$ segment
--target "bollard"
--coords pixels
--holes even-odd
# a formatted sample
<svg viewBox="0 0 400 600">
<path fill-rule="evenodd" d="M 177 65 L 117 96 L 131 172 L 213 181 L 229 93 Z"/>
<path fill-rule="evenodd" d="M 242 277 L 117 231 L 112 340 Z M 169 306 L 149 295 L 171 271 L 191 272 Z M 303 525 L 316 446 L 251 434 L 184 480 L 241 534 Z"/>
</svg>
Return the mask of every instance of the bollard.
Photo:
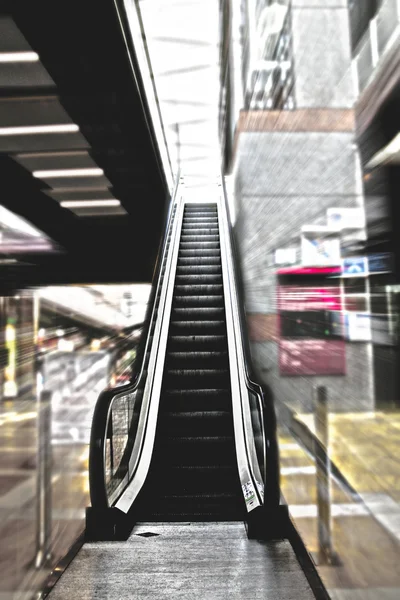
<svg viewBox="0 0 400 600">
<path fill-rule="evenodd" d="M 321 442 L 315 444 L 316 477 L 317 495 L 318 542 L 318 563 L 332 565 L 337 563 L 337 556 L 333 549 L 332 538 L 331 505 L 331 467 L 329 455 L 329 435 L 328 412 L 328 400 L 326 388 L 322 386 L 314 387 L 315 421 L 317 439 Z"/>
<path fill-rule="evenodd" d="M 43 391 L 38 395 L 37 408 L 37 432 L 38 438 L 36 500 L 37 504 L 36 517 L 36 550 L 35 567 L 38 569 L 50 560 L 51 556 L 50 550 L 51 540 L 52 518 L 51 506 L 52 494 L 51 482 L 52 476 L 51 421 L 51 392 L 47 391 Z"/>
</svg>

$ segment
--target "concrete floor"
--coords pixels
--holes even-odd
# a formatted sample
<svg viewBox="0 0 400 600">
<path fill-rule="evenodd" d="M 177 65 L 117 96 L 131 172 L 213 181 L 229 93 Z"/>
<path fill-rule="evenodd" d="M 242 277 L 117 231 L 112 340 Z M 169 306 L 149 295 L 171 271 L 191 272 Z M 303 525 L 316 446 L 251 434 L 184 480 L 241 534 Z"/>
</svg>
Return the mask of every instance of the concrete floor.
<svg viewBox="0 0 400 600">
<path fill-rule="evenodd" d="M 49 595 L 50 600 L 68 600 L 78 597 L 82 600 L 103 599 L 113 600 L 141 598 L 163 600 L 174 598 L 196 600 L 242 599 L 285 600 L 308 600 L 314 597 L 303 572 L 288 541 L 262 542 L 247 539 L 244 523 L 231 522 L 227 523 L 178 523 L 174 524 L 146 523 L 138 525 L 127 542 L 102 542 L 85 544 Z M 154 534 L 149 536 L 141 535 L 147 533 Z"/>
</svg>

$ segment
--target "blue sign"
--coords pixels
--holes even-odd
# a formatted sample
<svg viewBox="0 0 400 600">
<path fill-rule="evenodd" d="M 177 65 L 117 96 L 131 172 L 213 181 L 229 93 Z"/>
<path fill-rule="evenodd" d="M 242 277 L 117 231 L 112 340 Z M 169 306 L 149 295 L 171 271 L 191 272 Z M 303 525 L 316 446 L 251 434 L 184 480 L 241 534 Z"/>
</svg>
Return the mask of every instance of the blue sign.
<svg viewBox="0 0 400 600">
<path fill-rule="evenodd" d="M 343 259 L 342 275 L 349 276 L 360 276 L 367 275 L 368 271 L 368 265 L 366 257 L 352 257 Z"/>
<path fill-rule="evenodd" d="M 372 255 L 368 256 L 369 270 L 370 273 L 376 273 L 389 272 L 392 270 L 391 259 L 391 253 L 377 253 Z"/>
</svg>

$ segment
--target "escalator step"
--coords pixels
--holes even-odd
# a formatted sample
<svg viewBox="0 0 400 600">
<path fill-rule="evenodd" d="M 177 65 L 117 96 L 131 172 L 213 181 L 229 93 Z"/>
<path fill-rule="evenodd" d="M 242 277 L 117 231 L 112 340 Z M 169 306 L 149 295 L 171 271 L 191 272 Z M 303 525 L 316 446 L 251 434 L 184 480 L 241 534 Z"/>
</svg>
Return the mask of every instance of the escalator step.
<svg viewBox="0 0 400 600">
<path fill-rule="evenodd" d="M 182 230 L 182 235 L 200 235 L 198 236 L 208 235 L 219 236 L 219 230 L 217 225 L 209 224 L 210 225 L 202 224 L 187 224 L 183 223 Z"/>
<path fill-rule="evenodd" d="M 180 250 L 191 250 L 196 249 L 194 250 L 205 249 L 207 250 L 212 249 L 219 249 L 220 247 L 219 240 L 215 241 L 204 241 L 200 242 L 191 240 L 192 241 L 182 241 L 180 246 Z M 204 253 L 201 254 L 204 255 Z"/>
<path fill-rule="evenodd" d="M 219 256 L 208 256 L 204 257 L 178 257 L 178 267 L 193 266 L 211 266 L 215 265 L 220 266 L 221 264 L 221 260 Z"/>
<path fill-rule="evenodd" d="M 205 295 L 201 296 L 197 295 L 183 295 L 181 296 L 175 296 L 173 300 L 174 304 L 174 308 L 183 307 L 195 307 L 193 306 L 202 307 L 224 307 L 224 299 L 223 295 Z"/>
<path fill-rule="evenodd" d="M 218 274 L 190 275 L 184 274 L 186 275 L 176 275 L 175 281 L 177 285 L 185 285 L 208 284 L 222 284 L 222 274 L 218 275 Z"/>
<path fill-rule="evenodd" d="M 214 367 L 222 368 L 228 366 L 228 355 L 227 351 L 218 352 L 214 351 L 204 352 L 206 351 L 193 351 L 191 348 L 190 351 L 172 352 L 169 351 L 167 355 L 166 362 L 167 367 L 171 369 L 191 369 L 195 368 L 200 369 L 206 369 Z"/>
<path fill-rule="evenodd" d="M 186 336 L 170 336 L 169 341 L 169 351 L 182 351 L 190 345 L 191 350 L 200 350 L 205 351 L 210 350 L 217 351 L 226 350 L 226 335 L 196 335 Z"/>
<path fill-rule="evenodd" d="M 211 228 L 215 229 L 219 232 L 218 225 L 218 218 L 211 219 L 203 218 L 185 218 L 183 221 L 183 229 L 187 230 L 201 228 Z"/>
<path fill-rule="evenodd" d="M 176 271 L 178 275 L 192 275 L 215 274 L 222 274 L 222 269 L 221 265 L 185 265 L 179 266 L 178 264 L 177 271 Z"/>
<path fill-rule="evenodd" d="M 204 320 L 210 321 L 213 320 L 222 320 L 224 317 L 225 311 L 224 307 L 185 307 L 181 308 L 174 308 L 172 311 L 172 315 L 171 317 L 172 321 L 182 321 L 189 320 L 187 321 Z"/>
<path fill-rule="evenodd" d="M 205 431 L 212 437 L 217 435 L 228 436 L 232 436 L 232 414 L 228 411 L 219 410 L 199 411 L 194 410 L 186 412 L 179 411 L 175 412 L 165 412 L 163 418 L 165 421 L 167 431 L 173 436 L 199 436 Z"/>
<path fill-rule="evenodd" d="M 201 214 L 210 215 L 210 213 L 218 214 L 217 213 L 217 209 L 216 205 L 212 206 L 202 205 L 197 206 L 193 205 L 186 205 L 185 210 L 185 216 L 193 213 L 198 215 Z"/>
<path fill-rule="evenodd" d="M 177 464 L 181 466 L 213 466 L 218 456 L 218 464 L 228 466 L 235 462 L 235 447 L 233 435 L 229 436 L 220 436 L 176 437 L 169 435 L 165 437 L 159 436 L 159 451 L 162 456 L 162 463 Z"/>
<path fill-rule="evenodd" d="M 163 399 L 169 411 L 199 411 L 203 410 L 212 411 L 218 411 L 231 410 L 231 398 L 229 390 L 220 388 L 210 389 L 198 388 L 200 389 L 187 389 L 187 390 L 171 388 L 163 392 Z"/>
<path fill-rule="evenodd" d="M 174 292 L 176 296 L 197 295 L 207 295 L 205 296 L 222 294 L 223 290 L 223 286 L 221 282 L 217 284 L 191 284 L 193 285 L 176 284 L 174 288 Z"/>
<path fill-rule="evenodd" d="M 202 234 L 188 233 L 187 234 L 183 233 L 181 236 L 181 244 L 190 243 L 196 242 L 198 246 L 199 246 L 208 242 L 215 242 L 219 243 L 219 234 L 210 234 L 206 233 Z"/>
<path fill-rule="evenodd" d="M 194 335 L 198 334 L 203 335 L 216 335 L 225 334 L 226 328 L 225 321 L 218 321 L 214 320 L 212 321 L 175 321 L 170 323 L 170 334 L 175 335 Z"/>
<path fill-rule="evenodd" d="M 237 490 L 239 478 L 236 464 L 228 466 L 216 466 L 218 465 L 206 466 L 187 465 L 181 466 L 172 466 L 169 468 L 165 478 L 161 485 L 164 484 L 161 488 L 165 494 L 174 493 L 177 489 L 186 494 L 229 492 L 233 492 Z"/>
<path fill-rule="evenodd" d="M 229 369 L 167 369 L 164 375 L 165 384 L 169 387 L 174 387 L 178 386 L 183 389 L 190 389 L 200 387 L 206 380 L 208 388 L 217 388 L 227 386 L 229 386 Z"/>
<path fill-rule="evenodd" d="M 198 248 L 196 245 L 195 247 L 186 249 L 181 247 L 179 250 L 178 258 L 191 257 L 201 258 L 206 257 L 217 257 L 220 261 L 220 251 L 218 247 L 212 248 Z"/>
</svg>

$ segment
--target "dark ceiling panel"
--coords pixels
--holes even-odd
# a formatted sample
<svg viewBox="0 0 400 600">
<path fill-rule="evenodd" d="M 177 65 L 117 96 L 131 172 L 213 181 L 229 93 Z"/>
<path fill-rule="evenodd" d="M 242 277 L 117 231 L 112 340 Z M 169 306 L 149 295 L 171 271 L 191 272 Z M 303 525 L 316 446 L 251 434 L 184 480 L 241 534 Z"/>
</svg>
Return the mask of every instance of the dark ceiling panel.
<svg viewBox="0 0 400 600">
<path fill-rule="evenodd" d="M 58 98 L 54 97 L 32 98 L 2 98 L 0 101 L 0 127 L 35 126 L 46 125 L 73 124 L 74 122 L 62 106 Z"/>
<path fill-rule="evenodd" d="M 10 16 L 0 16 L 0 52 L 12 52 L 29 51 L 32 49 Z"/>
<path fill-rule="evenodd" d="M 114 197 L 113 193 L 109 189 L 105 188 L 98 189 L 96 188 L 84 188 L 72 189 L 65 188 L 61 189 L 53 190 L 51 189 L 43 190 L 46 194 L 59 202 L 66 200 L 86 200 L 93 199 L 113 199 Z"/>
<path fill-rule="evenodd" d="M 37 88 L 48 88 L 53 85 L 54 85 L 49 75 L 40 63 L 27 63 L 0 63 L 0 89 L 14 88 L 15 89 L 25 89 L 33 86 Z"/>
<path fill-rule="evenodd" d="M 111 186 L 110 182 L 102 174 L 101 176 L 67 177 L 40 177 L 39 181 L 43 182 L 53 189 L 67 189 L 69 188 L 74 189 L 77 187 L 88 189 L 102 187 L 106 188 Z"/>
<path fill-rule="evenodd" d="M 59 162 L 49 156 L 17 158 L 20 164 L 6 157 L 0 157 L 0 177 L 6 176 L 6 184 L 2 189 L 7 207 L 28 219 L 66 249 L 63 257 L 41 257 L 34 274 L 28 269 L 18 272 L 18 281 L 72 282 L 150 281 L 166 214 L 169 197 L 165 178 L 155 146 L 141 94 L 139 72 L 134 75 L 113 0 L 71 0 L 65 3 L 46 0 L 30 3 L 23 0 L 11 0 L 1 3 L 1 7 L 13 20 L 31 49 L 39 55 L 41 63 L 56 87 L 56 96 L 40 96 L 40 82 L 22 95 L 16 89 L 1 93 L 0 108 L 0 127 L 42 124 L 76 123 L 81 132 L 64 134 L 49 134 L 0 137 L 0 152 L 32 154 L 51 151 L 88 149 L 92 164 L 104 170 L 104 179 L 93 176 L 90 181 L 48 178 L 46 182 L 33 178 L 28 171 L 58 168 L 85 168 L 75 166 L 74 160 L 60 154 Z M 61 200 L 118 198 L 129 213 L 123 216 L 78 217 L 58 204 Z M 78 163 L 87 165 L 81 153 Z M 47 188 L 55 186 L 60 188 L 53 191 Z"/>
<path fill-rule="evenodd" d="M 93 168 L 97 167 L 96 163 L 92 159 L 87 151 L 69 152 L 23 153 L 14 156 L 14 159 L 25 168 L 30 171 L 39 170 L 73 169 L 89 168 Z"/>
</svg>

